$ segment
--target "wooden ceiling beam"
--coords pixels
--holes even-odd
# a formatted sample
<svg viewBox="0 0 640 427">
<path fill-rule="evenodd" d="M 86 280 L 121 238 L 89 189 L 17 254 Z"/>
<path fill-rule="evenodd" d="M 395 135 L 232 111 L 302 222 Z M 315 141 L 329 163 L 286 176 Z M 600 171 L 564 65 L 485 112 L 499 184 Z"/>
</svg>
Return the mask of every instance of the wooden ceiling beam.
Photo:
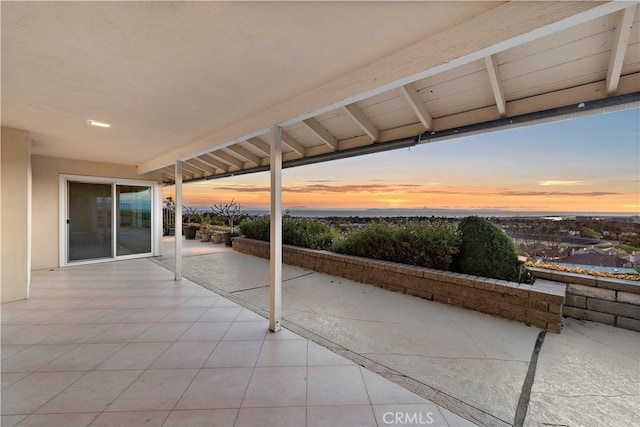
<svg viewBox="0 0 640 427">
<path fill-rule="evenodd" d="M 233 145 L 226 148 L 229 151 L 237 155 L 258 166 L 262 165 L 262 159 L 258 156 L 242 147 L 235 145 Z"/>
<path fill-rule="evenodd" d="M 220 161 L 219 160 L 208 153 L 204 154 L 204 155 L 197 157 L 197 159 L 204 163 L 219 169 L 225 173 L 229 171 L 229 166 L 226 164 Z"/>
<path fill-rule="evenodd" d="M 399 88 L 404 98 L 409 104 L 411 108 L 425 128 L 427 130 L 433 130 L 433 119 L 420 96 L 412 83 L 410 83 Z"/>
<path fill-rule="evenodd" d="M 354 102 L 354 104 L 345 105 L 344 109 L 347 113 L 370 138 L 375 142 L 379 140 L 379 131 L 377 128 L 362 111 Z"/>
<path fill-rule="evenodd" d="M 616 94 L 620 78 L 625 55 L 629 39 L 635 13 L 636 6 L 634 5 L 618 12 L 618 18 L 615 25 L 614 38 L 606 78 L 606 89 L 609 96 Z"/>
<path fill-rule="evenodd" d="M 306 156 L 306 149 L 305 147 L 283 131 L 281 135 L 282 139 L 282 142 L 289 147 L 294 151 L 300 155 L 304 157 Z"/>
<path fill-rule="evenodd" d="M 484 58 L 489 78 L 496 103 L 497 107 L 500 117 L 506 117 L 506 101 L 503 88 L 501 79 L 499 73 L 496 55 L 491 55 Z"/>
<path fill-rule="evenodd" d="M 208 165 L 201 161 L 197 158 L 193 158 L 185 162 L 186 163 L 193 167 L 203 171 L 204 172 L 210 175 L 214 175 L 216 172 L 215 168 Z"/>
<path fill-rule="evenodd" d="M 248 138 L 246 142 L 267 156 L 270 156 L 270 145 L 257 138 Z"/>
<path fill-rule="evenodd" d="M 210 153 L 211 155 L 216 157 L 224 162 L 228 163 L 231 165 L 235 166 L 240 169 L 244 169 L 244 163 L 245 162 L 240 159 L 225 152 L 219 150 L 214 152 Z"/>
<path fill-rule="evenodd" d="M 314 118 L 310 118 L 302 121 L 306 126 L 309 129 L 325 143 L 329 146 L 334 150 L 339 150 L 339 141 L 323 126 Z"/>
</svg>

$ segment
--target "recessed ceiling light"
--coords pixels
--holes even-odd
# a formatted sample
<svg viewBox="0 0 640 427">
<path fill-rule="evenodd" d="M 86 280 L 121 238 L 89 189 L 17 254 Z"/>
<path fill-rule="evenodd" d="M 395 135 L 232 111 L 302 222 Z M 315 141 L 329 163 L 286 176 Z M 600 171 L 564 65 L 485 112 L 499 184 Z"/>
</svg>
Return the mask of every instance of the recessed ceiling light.
<svg viewBox="0 0 640 427">
<path fill-rule="evenodd" d="M 85 122 L 89 125 L 106 128 L 109 128 L 111 125 L 107 123 L 101 122 L 94 120 L 90 119 Z"/>
</svg>

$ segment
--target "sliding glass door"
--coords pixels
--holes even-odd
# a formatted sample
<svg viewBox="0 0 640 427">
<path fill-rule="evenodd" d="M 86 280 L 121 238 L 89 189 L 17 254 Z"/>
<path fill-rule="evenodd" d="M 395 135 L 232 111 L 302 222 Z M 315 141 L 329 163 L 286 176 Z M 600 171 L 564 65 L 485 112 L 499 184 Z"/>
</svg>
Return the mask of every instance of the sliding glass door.
<svg viewBox="0 0 640 427">
<path fill-rule="evenodd" d="M 112 185 L 108 184 L 73 182 L 68 183 L 68 261 L 77 261 L 81 260 L 112 257 Z"/>
<path fill-rule="evenodd" d="M 66 252 L 66 256 L 61 257 L 61 265 L 69 263 L 97 261 L 118 258 L 151 255 L 154 251 L 154 198 L 155 184 L 140 184 L 136 181 L 118 182 L 99 182 L 106 180 L 98 178 L 86 178 L 90 182 L 80 179 L 65 178 L 61 185 L 65 195 L 63 220 L 66 231 L 62 237 L 67 243 L 60 248 Z"/>
</svg>

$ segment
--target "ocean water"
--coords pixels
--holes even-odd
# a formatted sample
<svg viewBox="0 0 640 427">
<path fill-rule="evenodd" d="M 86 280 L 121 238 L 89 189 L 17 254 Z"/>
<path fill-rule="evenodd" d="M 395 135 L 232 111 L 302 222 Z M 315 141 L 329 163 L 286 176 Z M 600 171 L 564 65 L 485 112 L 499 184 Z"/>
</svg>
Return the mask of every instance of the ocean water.
<svg viewBox="0 0 640 427">
<path fill-rule="evenodd" d="M 299 217 L 382 217 L 413 217 L 417 216 L 432 217 L 449 217 L 453 218 L 470 216 L 493 217 L 560 217 L 593 216 L 603 217 L 614 216 L 632 216 L 633 214 L 626 213 L 606 212 L 591 213 L 589 212 L 544 212 L 528 211 L 490 210 L 435 209 L 365 209 L 361 210 L 343 209 L 289 209 L 290 216 Z M 270 210 L 254 210 L 248 209 L 247 212 L 252 215 L 268 215 Z"/>
</svg>

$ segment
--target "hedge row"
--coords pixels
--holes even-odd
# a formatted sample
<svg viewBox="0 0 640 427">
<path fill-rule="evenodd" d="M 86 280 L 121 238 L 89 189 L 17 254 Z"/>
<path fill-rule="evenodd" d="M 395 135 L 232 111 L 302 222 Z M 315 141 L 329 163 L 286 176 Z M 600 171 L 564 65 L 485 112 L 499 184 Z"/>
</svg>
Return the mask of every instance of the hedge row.
<svg viewBox="0 0 640 427">
<path fill-rule="evenodd" d="M 503 231 L 485 219 L 477 217 L 467 217 L 462 220 L 458 226 L 443 222 L 396 225 L 383 222 L 352 230 L 343 234 L 336 229 L 321 221 L 309 219 L 291 218 L 283 218 L 283 243 L 318 250 L 331 250 L 337 253 L 443 270 L 453 270 L 461 273 L 506 280 L 533 283 L 534 277 L 518 262 L 515 245 Z M 269 241 L 270 231 L 269 217 L 242 222 L 240 232 L 247 237 L 259 240 Z"/>
</svg>

